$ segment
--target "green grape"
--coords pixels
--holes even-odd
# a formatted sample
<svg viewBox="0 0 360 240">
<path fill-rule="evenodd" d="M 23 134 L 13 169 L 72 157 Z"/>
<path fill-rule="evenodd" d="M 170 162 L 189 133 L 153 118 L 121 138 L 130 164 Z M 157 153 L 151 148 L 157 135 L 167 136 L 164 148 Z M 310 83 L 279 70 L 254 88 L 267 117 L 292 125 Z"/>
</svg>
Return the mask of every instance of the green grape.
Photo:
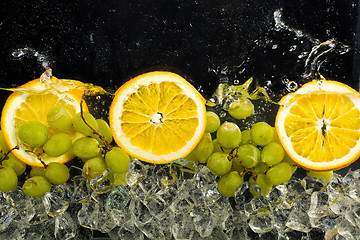
<svg viewBox="0 0 360 240">
<path fill-rule="evenodd" d="M 120 173 L 127 172 L 128 166 L 130 159 L 129 155 L 122 149 L 119 147 L 113 147 L 112 150 L 107 152 L 105 156 L 105 160 L 106 166 L 116 173 Z"/>
<path fill-rule="evenodd" d="M 115 173 L 114 176 L 114 185 L 117 186 L 121 185 L 126 186 L 128 185 L 126 181 L 126 176 L 127 172 L 123 172 L 125 173 Z"/>
<path fill-rule="evenodd" d="M 50 183 L 54 185 L 59 185 L 64 183 L 68 180 L 70 176 L 68 167 L 65 165 L 61 163 L 55 162 L 50 162 L 45 169 L 45 176 Z"/>
<path fill-rule="evenodd" d="M 220 152 L 214 152 L 209 158 L 207 162 L 207 167 L 218 176 L 222 176 L 229 172 L 232 166 L 232 160 L 229 160 L 228 158 L 228 154 Z"/>
<path fill-rule="evenodd" d="M 288 156 L 289 155 L 285 153 L 282 162 L 286 162 L 287 163 L 292 167 L 293 171 L 294 172 L 295 172 L 297 168 L 297 164 Z"/>
<path fill-rule="evenodd" d="M 101 157 L 95 157 L 86 161 L 83 166 L 83 174 L 86 178 L 90 180 L 100 175 L 107 167 L 105 162 L 103 158 Z"/>
<path fill-rule="evenodd" d="M 42 123 L 37 121 L 27 121 L 22 123 L 18 129 L 18 136 L 21 141 L 31 147 L 36 147 L 41 146 L 47 141 L 48 137 L 48 130 L 46 126 Z"/>
<path fill-rule="evenodd" d="M 290 180 L 291 177 L 293 173 L 293 171 L 291 167 L 288 163 L 282 162 L 269 168 L 267 172 L 266 171 L 266 175 L 271 184 L 275 185 L 279 185 L 280 184 L 285 183 Z"/>
<path fill-rule="evenodd" d="M 250 133 L 250 129 L 248 129 L 241 132 L 242 137 L 241 140 L 240 145 L 250 144 L 256 146 L 256 144 L 252 141 Z"/>
<path fill-rule="evenodd" d="M 217 140 L 221 147 L 225 148 L 232 149 L 236 147 L 240 144 L 241 140 L 241 132 L 239 128 L 235 123 L 229 122 L 224 122 L 219 128 L 217 131 Z"/>
<path fill-rule="evenodd" d="M 97 140 L 93 138 L 88 137 L 84 137 L 76 140 L 72 145 L 72 150 L 75 156 L 79 157 L 80 159 L 85 160 L 92 158 L 100 154 L 100 146 Z"/>
<path fill-rule="evenodd" d="M 45 168 L 37 167 L 32 167 L 30 171 L 30 176 L 32 177 L 37 176 L 41 176 L 45 177 Z"/>
<path fill-rule="evenodd" d="M 5 159 L 2 163 L 3 166 L 12 167 L 18 176 L 24 173 L 26 169 L 26 164 L 17 158 L 11 153 L 9 153 L 6 160 Z"/>
<path fill-rule="evenodd" d="M 214 149 L 214 145 L 211 136 L 211 134 L 207 132 L 205 132 L 200 141 L 197 145 L 192 151 L 186 158 L 186 159 L 200 162 L 201 163 L 206 163 L 208 158 L 212 154 Z"/>
<path fill-rule="evenodd" d="M 209 133 L 211 133 L 216 132 L 220 125 L 220 120 L 219 116 L 215 113 L 211 111 L 208 111 L 206 112 L 207 116 L 207 120 L 206 127 L 205 131 Z"/>
<path fill-rule="evenodd" d="M 246 144 L 246 145 L 239 146 L 235 151 L 238 161 L 240 161 L 244 167 L 249 169 L 254 167 L 259 163 L 260 159 L 260 150 L 256 147 L 250 144 Z"/>
<path fill-rule="evenodd" d="M 239 101 L 231 103 L 228 110 L 229 114 L 236 119 L 244 119 L 252 115 L 254 111 L 254 106 L 250 100 L 246 98 L 240 98 Z"/>
<path fill-rule="evenodd" d="M 82 117 L 80 112 L 76 114 L 72 120 L 72 122 L 73 126 L 76 131 L 86 135 L 89 136 L 90 136 L 94 133 L 93 132 L 90 127 L 97 131 L 98 129 L 98 125 L 96 119 L 88 112 L 83 112 L 83 116 L 86 122 L 86 124 L 84 121 Z"/>
<path fill-rule="evenodd" d="M 264 173 L 268 170 L 269 166 L 264 163 L 260 161 L 254 168 L 252 171 L 254 174 L 258 175 Z"/>
<path fill-rule="evenodd" d="M 69 134 L 65 133 L 59 133 L 50 137 L 50 139 L 43 145 L 43 149 L 46 154 L 51 157 L 56 157 L 60 156 L 64 154 L 70 150 L 72 146 L 72 140 Z"/>
<path fill-rule="evenodd" d="M 237 188 L 239 188 L 244 181 L 243 177 L 239 175 L 239 173 L 235 171 L 232 171 L 228 173 L 220 178 L 218 182 L 218 189 L 221 194 L 227 197 L 233 197 Z"/>
<path fill-rule="evenodd" d="M 251 138 L 256 145 L 264 146 L 270 143 L 273 139 L 274 132 L 272 127 L 268 124 L 265 122 L 257 122 L 252 126 L 250 130 L 250 134 Z"/>
<path fill-rule="evenodd" d="M 0 148 L 2 152 L 3 153 L 5 154 L 6 153 L 10 150 L 9 149 L 6 143 L 2 133 L 2 130 L 0 130 Z"/>
<path fill-rule="evenodd" d="M 244 168 L 240 163 L 237 158 L 233 157 L 232 160 L 232 166 L 230 171 L 238 171 L 236 172 L 240 173 L 244 172 L 245 169 Z"/>
<path fill-rule="evenodd" d="M 61 106 L 55 106 L 48 111 L 47 116 L 47 121 L 50 127 L 55 130 L 60 131 L 65 131 L 69 129 L 72 125 L 72 116 L 69 110 Z"/>
<path fill-rule="evenodd" d="M 283 160 L 284 156 L 284 152 L 283 148 L 279 143 L 275 142 L 271 142 L 265 146 L 261 152 L 261 161 L 268 165 L 268 166 L 272 166 L 275 165 L 279 163 Z"/>
<path fill-rule="evenodd" d="M 0 191 L 3 192 L 9 192 L 13 190 L 17 187 L 18 182 L 18 178 L 16 173 L 14 169 L 11 167 L 6 167 L 6 166 L 0 169 Z"/>
<path fill-rule="evenodd" d="M 107 143 L 110 144 L 112 141 L 113 140 L 111 130 L 108 124 L 105 120 L 101 119 L 96 119 L 97 125 L 98 125 L 97 132 L 104 137 Z M 100 139 L 100 137 L 96 134 L 93 133 L 91 136 L 97 140 L 98 140 L 99 143 L 103 145 L 104 143 L 104 141 Z"/>
<path fill-rule="evenodd" d="M 310 176 L 323 179 L 328 183 L 329 183 L 332 178 L 333 174 L 333 171 L 316 172 L 314 171 L 307 171 L 307 175 Z"/>
<path fill-rule="evenodd" d="M 269 193 L 273 185 L 271 184 L 269 180 L 265 174 L 259 174 L 257 177 L 256 182 L 260 188 L 262 192 L 262 196 L 267 196 Z"/>
<path fill-rule="evenodd" d="M 213 152 L 224 152 L 229 154 L 232 150 L 233 149 L 222 148 L 218 142 L 218 140 L 216 139 L 213 140 L 213 145 L 214 147 Z"/>
<path fill-rule="evenodd" d="M 273 136 L 273 140 L 271 141 L 276 142 L 280 143 L 280 141 L 277 134 L 275 127 L 272 127 L 274 133 Z"/>
<path fill-rule="evenodd" d="M 47 179 L 45 177 L 41 176 L 35 176 L 30 178 L 25 181 L 22 187 L 23 191 L 27 196 L 36 198 L 41 197 L 46 193 L 50 191 L 51 189 L 51 185 Z"/>
</svg>

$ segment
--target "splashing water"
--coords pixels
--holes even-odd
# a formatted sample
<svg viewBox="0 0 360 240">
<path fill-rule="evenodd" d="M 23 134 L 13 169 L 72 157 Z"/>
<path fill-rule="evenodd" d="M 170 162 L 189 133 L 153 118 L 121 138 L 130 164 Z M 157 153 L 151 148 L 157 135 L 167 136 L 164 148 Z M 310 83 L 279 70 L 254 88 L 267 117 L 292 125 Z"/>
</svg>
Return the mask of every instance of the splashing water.
<svg viewBox="0 0 360 240">
<path fill-rule="evenodd" d="M 48 58 L 45 54 L 39 52 L 34 49 L 29 47 L 24 47 L 26 48 L 21 48 L 14 50 L 13 51 L 11 54 L 12 57 L 18 60 L 22 60 L 25 57 L 36 57 L 38 62 L 38 64 L 39 62 L 44 69 L 45 69 L 49 67 L 50 66 L 50 62 Z"/>
<path fill-rule="evenodd" d="M 0 88 L 0 90 L 13 91 L 18 91 L 27 92 L 33 94 L 42 94 L 48 91 L 52 91 L 56 92 L 60 94 L 68 92 L 75 90 L 79 90 L 83 92 L 85 96 L 98 95 L 102 95 L 106 94 L 109 95 L 113 95 L 113 93 L 102 88 L 102 87 L 98 86 L 88 83 L 84 83 L 80 81 L 67 79 L 59 79 L 53 76 L 51 68 L 47 67 L 45 72 L 40 76 L 40 82 L 45 85 L 45 90 L 40 91 L 36 89 L 26 87 L 26 88 L 22 87 L 22 86 L 14 88 Z"/>
</svg>

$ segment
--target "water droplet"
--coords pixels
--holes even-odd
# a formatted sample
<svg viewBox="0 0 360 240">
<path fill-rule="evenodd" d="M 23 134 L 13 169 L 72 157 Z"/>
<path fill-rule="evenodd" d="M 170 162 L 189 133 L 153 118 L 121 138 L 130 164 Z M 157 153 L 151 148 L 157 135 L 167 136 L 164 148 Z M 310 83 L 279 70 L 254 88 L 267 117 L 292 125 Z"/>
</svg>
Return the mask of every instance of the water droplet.
<svg viewBox="0 0 360 240">
<path fill-rule="evenodd" d="M 287 84 L 289 83 L 289 79 L 285 78 L 283 80 L 282 78 L 282 83 Z"/>
<path fill-rule="evenodd" d="M 101 98 L 101 96 L 96 96 L 96 100 L 100 100 Z"/>
<path fill-rule="evenodd" d="M 49 83 L 50 79 L 51 81 L 52 75 L 52 70 L 51 68 L 47 68 L 45 72 L 40 76 L 40 82 L 45 83 Z"/>
<path fill-rule="evenodd" d="M 238 85 L 240 82 L 240 81 L 236 79 L 236 80 L 233 81 L 234 85 Z"/>
<path fill-rule="evenodd" d="M 272 47 L 272 49 L 277 49 L 278 45 L 276 44 L 275 43 Z"/>
<path fill-rule="evenodd" d="M 290 46 L 289 52 L 290 51 L 291 52 L 296 50 L 297 49 L 297 45 L 294 45 Z"/>
<path fill-rule="evenodd" d="M 295 91 L 298 87 L 298 84 L 294 81 L 289 81 L 286 85 L 287 90 L 291 91 Z"/>
<path fill-rule="evenodd" d="M 19 49 L 14 51 L 10 54 L 14 57 L 17 58 L 19 58 L 25 55 L 25 52 L 21 49 Z"/>
</svg>

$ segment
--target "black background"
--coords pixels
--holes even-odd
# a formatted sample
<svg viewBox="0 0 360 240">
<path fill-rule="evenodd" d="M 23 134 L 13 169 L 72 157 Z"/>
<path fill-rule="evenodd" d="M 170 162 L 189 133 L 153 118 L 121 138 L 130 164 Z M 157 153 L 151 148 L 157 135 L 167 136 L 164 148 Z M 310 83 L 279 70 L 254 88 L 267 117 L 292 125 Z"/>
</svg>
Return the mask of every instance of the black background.
<svg viewBox="0 0 360 240">
<path fill-rule="evenodd" d="M 33 56 L 36 52 L 45 58 L 56 77 L 80 80 L 102 86 L 107 89 L 115 90 L 126 80 L 142 72 L 158 69 L 172 70 L 186 77 L 207 97 L 211 95 L 222 78 L 230 80 L 238 79 L 240 83 L 252 76 L 261 85 L 269 81 L 273 82 L 275 98 L 278 89 L 284 88 L 282 81 L 285 77 L 292 81 L 301 81 L 304 71 L 304 59 L 299 60 L 298 56 L 302 51 L 309 52 L 314 45 L 297 37 L 292 32 L 284 30 L 275 31 L 274 11 L 281 10 L 282 20 L 289 26 L 321 42 L 333 39 L 349 46 L 350 52 L 340 55 L 334 54 L 325 59 L 320 72 L 327 78 L 344 82 L 358 90 L 360 61 L 359 54 L 360 43 L 359 38 L 360 22 L 358 17 L 359 7 L 356 0 L 274 0 L 270 1 L 262 0 L 123 0 L 94 0 L 54 1 L 2 0 L 0 4 L 0 87 L 14 87 L 40 76 L 44 70 L 38 56 Z M 21 57 L 15 56 L 19 49 L 30 49 Z M 0 106 L 5 102 L 7 91 L 0 95 Z M 297 45 L 298 49 L 292 53 L 287 50 L 293 45 Z M 271 48 L 275 44 L 279 45 L 278 49 Z M 229 70 L 225 75 L 223 69 Z"/>
<path fill-rule="evenodd" d="M 241 82 L 253 75 L 261 82 L 266 80 L 279 81 L 284 75 L 295 81 L 300 78 L 303 71 L 303 62 L 295 61 L 292 55 L 284 53 L 283 49 L 269 52 L 267 48 L 259 48 L 253 51 L 259 39 L 270 38 L 275 42 L 289 46 L 294 36 L 287 32 L 270 32 L 274 25 L 273 11 L 280 9 L 286 24 L 307 34 L 321 42 L 331 39 L 335 39 L 352 47 L 350 52 L 341 56 L 336 56 L 324 65 L 322 73 L 328 78 L 346 82 L 353 87 L 357 87 L 358 77 L 354 72 L 357 18 L 357 9 L 356 0 L 302 0 L 298 1 L 276 0 L 271 1 L 247 0 L 205 0 L 191 1 L 179 0 L 175 1 L 163 0 L 150 1 L 140 0 L 114 0 L 36 1 L 17 1 L 3 0 L 0 4 L 0 76 L 1 86 L 6 87 L 26 82 L 41 75 L 44 69 L 34 56 L 30 53 L 18 58 L 11 56 L 17 49 L 30 48 L 45 56 L 56 77 L 75 79 L 100 85 L 114 90 L 128 78 L 144 71 L 170 68 L 193 80 L 197 85 L 201 85 L 205 95 L 211 94 L 219 82 L 219 75 L 209 70 L 237 66 L 251 55 L 251 63 L 247 65 L 245 73 L 236 76 Z M 307 44 L 302 46 L 307 52 L 313 47 Z"/>
</svg>

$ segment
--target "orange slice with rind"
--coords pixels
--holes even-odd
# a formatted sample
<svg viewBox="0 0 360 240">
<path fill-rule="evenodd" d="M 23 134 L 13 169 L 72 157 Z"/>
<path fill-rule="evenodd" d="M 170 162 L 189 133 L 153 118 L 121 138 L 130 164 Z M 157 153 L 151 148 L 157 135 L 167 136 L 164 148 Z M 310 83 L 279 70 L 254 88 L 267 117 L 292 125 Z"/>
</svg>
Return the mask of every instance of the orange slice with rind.
<svg viewBox="0 0 360 240">
<path fill-rule="evenodd" d="M 47 119 L 47 112 L 52 108 L 58 105 L 66 108 L 73 116 L 80 111 L 80 103 L 82 98 L 83 90 L 77 89 L 70 85 L 69 79 L 63 82 L 60 79 L 52 78 L 61 89 L 56 90 L 46 83 L 38 79 L 33 80 L 17 88 L 12 89 L 13 93 L 8 98 L 2 111 L 1 120 L 1 126 L 3 137 L 10 150 L 18 146 L 20 148 L 12 151 L 15 156 L 22 161 L 31 166 L 40 167 L 45 167 L 41 162 L 42 161 L 46 164 L 53 162 L 65 163 L 75 157 L 70 151 L 58 157 L 50 157 L 43 152 L 42 147 L 38 147 L 32 148 L 22 143 L 17 136 L 17 131 L 20 125 L 26 121 L 39 121 L 48 126 Z M 74 129 L 70 129 L 66 132 L 71 136 L 73 141 L 83 135 L 74 131 Z M 84 103 L 82 106 L 84 111 L 87 111 L 87 107 Z M 50 136 L 56 133 L 49 128 Z"/>
<path fill-rule="evenodd" d="M 336 81 L 324 80 L 314 80 L 305 84 L 295 92 L 288 94 L 279 101 L 280 107 L 276 117 L 275 127 L 280 141 L 288 154 L 292 160 L 305 169 L 315 171 L 330 171 L 340 169 L 347 166 L 358 159 L 360 155 L 360 95 L 357 91 L 342 83 Z"/>
<path fill-rule="evenodd" d="M 116 91 L 115 96 L 111 105 L 109 115 L 109 123 L 116 143 L 130 155 L 143 161 L 160 164 L 168 163 L 176 159 L 187 156 L 195 147 L 200 140 L 205 130 L 206 124 L 206 116 L 205 101 L 201 94 L 188 82 L 183 78 L 177 74 L 165 71 L 155 71 L 142 74 L 128 81 Z"/>
</svg>

